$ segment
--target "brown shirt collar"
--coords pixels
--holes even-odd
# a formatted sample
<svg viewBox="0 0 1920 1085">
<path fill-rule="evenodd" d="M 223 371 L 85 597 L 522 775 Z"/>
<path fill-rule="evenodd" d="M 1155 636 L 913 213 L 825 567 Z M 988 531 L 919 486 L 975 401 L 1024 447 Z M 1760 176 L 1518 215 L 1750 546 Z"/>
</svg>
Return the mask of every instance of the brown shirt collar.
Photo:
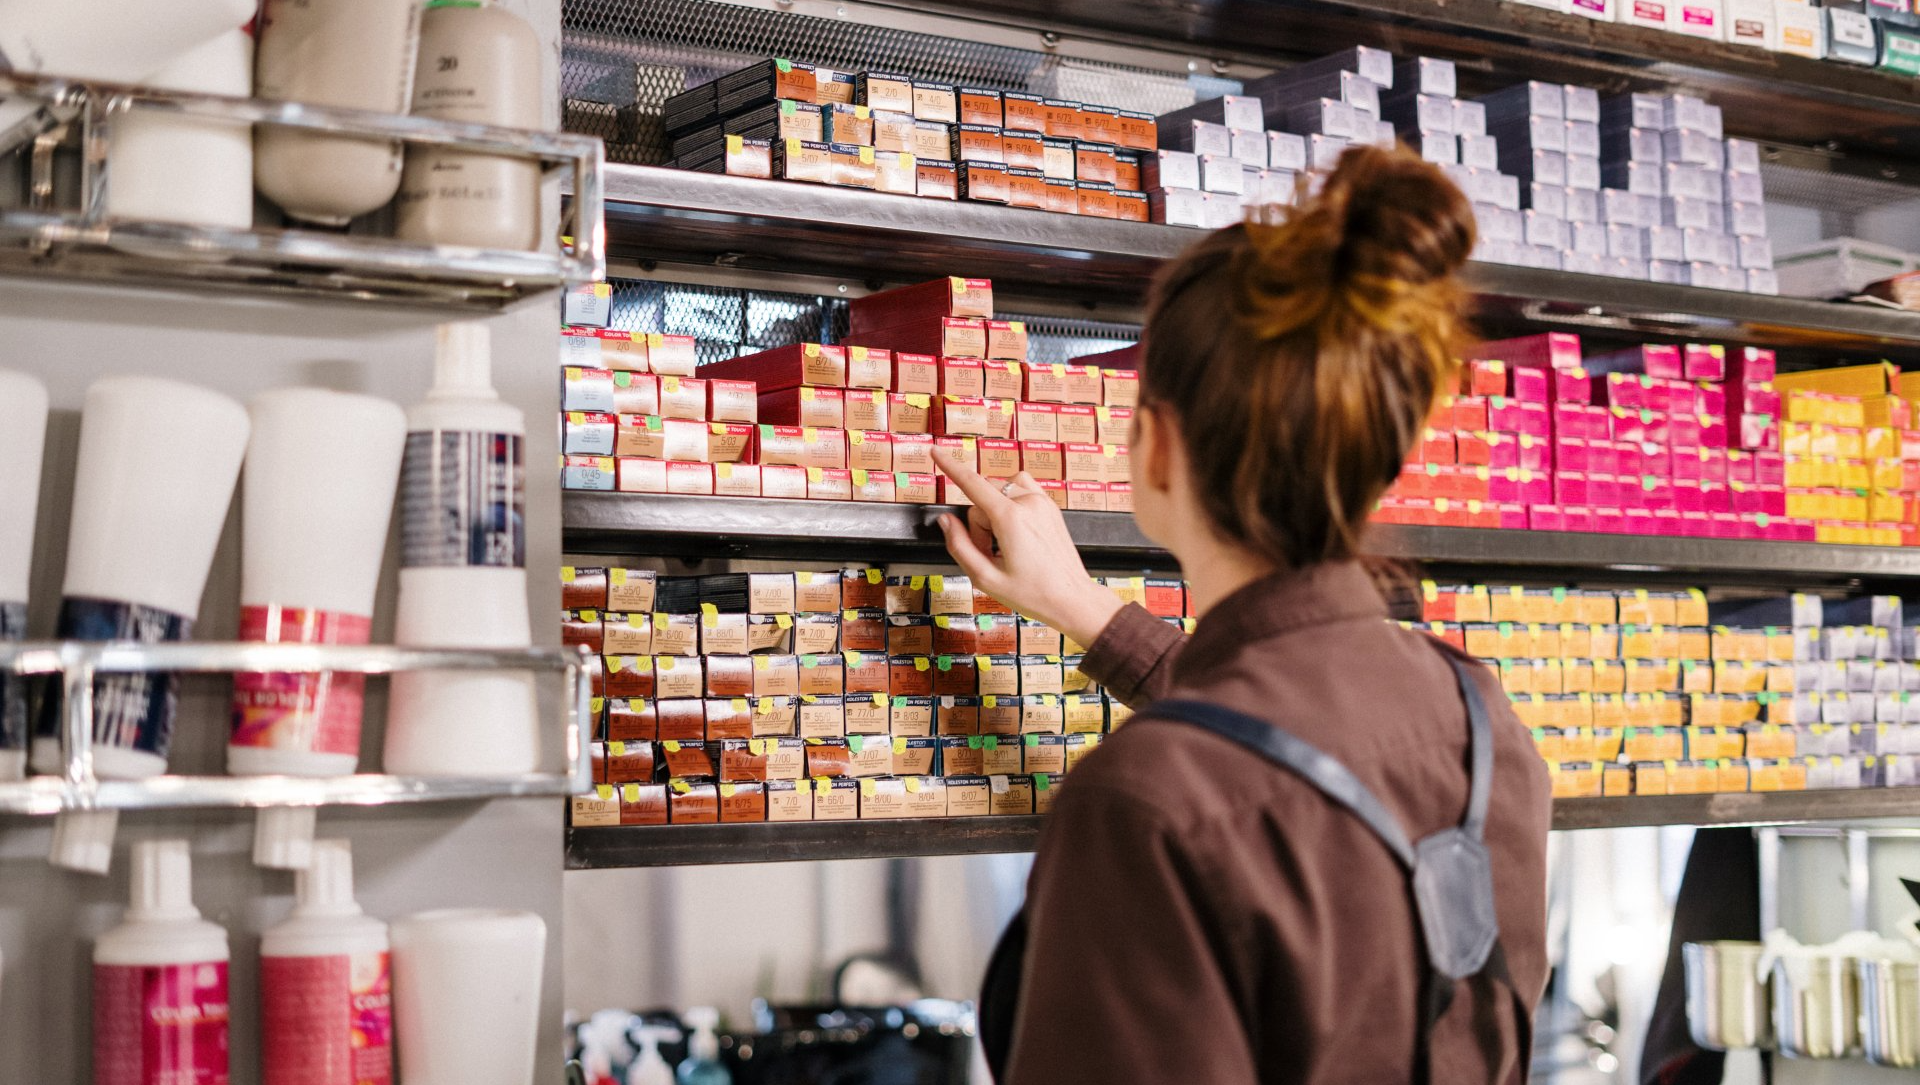
<svg viewBox="0 0 1920 1085">
<path fill-rule="evenodd" d="M 1233 657 L 1245 644 L 1284 633 L 1336 622 L 1367 618 L 1386 619 L 1388 608 L 1369 574 L 1355 561 L 1321 563 L 1256 579 L 1223 598 L 1197 623 L 1192 638 L 1175 663 L 1174 682 L 1184 686 L 1208 669 Z"/>
</svg>

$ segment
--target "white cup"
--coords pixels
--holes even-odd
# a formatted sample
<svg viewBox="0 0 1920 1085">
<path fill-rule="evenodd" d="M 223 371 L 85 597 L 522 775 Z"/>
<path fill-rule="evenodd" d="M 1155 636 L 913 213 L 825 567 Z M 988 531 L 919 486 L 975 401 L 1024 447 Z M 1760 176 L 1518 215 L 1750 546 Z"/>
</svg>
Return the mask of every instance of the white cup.
<svg viewBox="0 0 1920 1085">
<path fill-rule="evenodd" d="M 419 913 L 395 921 L 391 927 L 395 1025 L 398 1034 L 400 1085 L 527 1085 L 534 1075 L 547 925 L 538 914 L 508 910 L 452 909 Z"/>
</svg>

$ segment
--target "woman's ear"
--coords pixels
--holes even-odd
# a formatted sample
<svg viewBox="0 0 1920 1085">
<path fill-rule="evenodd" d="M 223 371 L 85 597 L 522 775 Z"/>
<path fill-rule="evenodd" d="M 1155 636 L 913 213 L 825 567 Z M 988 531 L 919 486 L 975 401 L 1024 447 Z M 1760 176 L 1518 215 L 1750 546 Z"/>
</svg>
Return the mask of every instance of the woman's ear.
<svg viewBox="0 0 1920 1085">
<path fill-rule="evenodd" d="M 1139 480 L 1152 490 L 1163 493 L 1170 489 L 1176 468 L 1173 459 L 1177 451 L 1178 436 L 1175 422 L 1162 411 L 1143 405 L 1134 411 L 1130 456 Z"/>
</svg>

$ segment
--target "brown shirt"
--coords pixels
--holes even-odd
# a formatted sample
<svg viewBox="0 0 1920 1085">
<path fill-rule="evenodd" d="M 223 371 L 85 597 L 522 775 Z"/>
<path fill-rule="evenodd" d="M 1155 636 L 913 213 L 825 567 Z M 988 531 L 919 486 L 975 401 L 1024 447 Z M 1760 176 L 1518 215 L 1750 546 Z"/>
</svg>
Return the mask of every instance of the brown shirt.
<svg viewBox="0 0 1920 1085">
<path fill-rule="evenodd" d="M 1063 789 L 1041 839 L 1028 893 L 1029 937 L 1007 1085 L 1267 1085 L 1344 1082 L 1389 1085 L 1410 1080 L 1424 962 L 1405 871 L 1369 829 L 1302 779 L 1243 748 L 1189 724 L 1153 719 L 1148 708 L 1077 769 Z M 1085 657 L 1084 670 L 1130 705 L 1169 695 L 1202 699 L 1277 723 L 1341 761 L 1386 804 L 1415 841 L 1461 823 L 1468 787 L 1466 715 L 1441 643 L 1387 622 L 1385 605 L 1363 569 L 1343 562 L 1264 579 L 1237 591 L 1202 619 L 1191 639 L 1133 605 L 1120 612 Z M 1492 857 L 1500 934 L 1513 980 L 1528 1008 L 1537 1003 L 1547 977 L 1545 855 L 1551 793 L 1547 771 L 1490 672 L 1475 668 L 1493 725 L 1495 752 L 1487 841 Z M 1431 1039 L 1432 1081 L 1452 1085 L 1517 1082 L 1527 1073 L 1510 993 L 1483 975 L 1460 985 Z"/>
</svg>

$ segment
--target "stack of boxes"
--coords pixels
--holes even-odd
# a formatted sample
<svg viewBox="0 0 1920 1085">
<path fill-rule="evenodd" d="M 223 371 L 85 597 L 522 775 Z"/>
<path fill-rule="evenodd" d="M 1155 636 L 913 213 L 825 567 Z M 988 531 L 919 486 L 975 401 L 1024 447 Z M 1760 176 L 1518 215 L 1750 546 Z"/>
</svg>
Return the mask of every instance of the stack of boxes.
<svg viewBox="0 0 1920 1085">
<path fill-rule="evenodd" d="M 1212 99 L 1158 118 L 1159 151 L 1145 160 L 1143 177 L 1155 223 L 1218 229 L 1240 221 L 1248 207 L 1293 203 L 1302 176 L 1330 171 L 1348 145 L 1359 143 L 1393 144 L 1394 127 L 1382 119 L 1383 95 L 1394 85 L 1395 69 L 1392 55 L 1376 49 L 1357 47 L 1249 82 L 1243 95 Z"/>
<path fill-rule="evenodd" d="M 1904 393 L 1920 393 L 1920 383 L 1883 364 L 1775 376 L 1772 351 L 1693 344 L 1647 346 L 1583 360 L 1577 336 L 1555 333 L 1481 345 L 1470 352 L 1459 393 L 1444 402 L 1375 516 L 1382 522 L 1895 546 L 1920 544 L 1920 443 Z"/>
<path fill-rule="evenodd" d="M 1520 0 L 1528 5 L 1581 14 L 1602 22 L 1612 22 L 1813 58 L 1876 67 L 1906 75 L 1920 74 L 1920 21 L 1908 0 L 1831 0 L 1825 4 L 1809 0 L 1639 0 L 1633 3 L 1618 3 L 1614 0 Z"/>
<path fill-rule="evenodd" d="M 672 372 L 647 373 L 649 337 L 614 333 L 568 337 L 622 348 L 600 353 L 597 365 L 567 365 L 563 371 L 564 486 L 569 489 L 901 503 L 966 503 L 964 494 L 936 471 L 931 450 L 943 446 L 992 479 L 1028 471 L 1063 510 L 1132 511 L 1126 436 L 1138 390 L 1137 372 L 1097 365 L 1028 363 L 1025 324 L 994 319 L 989 280 L 948 278 L 856 299 L 851 305 L 848 344 L 799 343 L 693 369 L 690 351 L 672 350 Z"/>
<path fill-rule="evenodd" d="M 911 196 L 967 200 L 1111 219 L 1147 221 L 1149 204 L 1142 191 L 1141 154 L 1156 146 L 1151 115 L 1020 92 L 958 86 L 887 72 L 846 73 L 775 58 L 729 74 L 668 100 L 665 119 L 677 167 L 702 171 L 843 186 Z"/>
<path fill-rule="evenodd" d="M 1908 395 L 1920 392 L 1920 375 L 1902 375 L 1891 365 L 1882 363 L 1781 375 L 1776 381 L 1786 415 L 1781 427 L 1789 515 L 1819 521 L 1817 541 L 1899 545 L 1912 539 L 1910 527 L 1920 515 L 1920 432 L 1914 432 Z"/>
<path fill-rule="evenodd" d="M 1498 671 L 1515 709 L 1553 769 L 1557 797 L 1904 786 L 1920 782 L 1914 767 L 1920 741 L 1920 668 L 1899 598 L 1879 597 L 1830 602 L 1806 595 L 1709 605 L 1703 591 L 1604 591 L 1520 586 L 1440 585 L 1425 583 L 1426 630 L 1482 658 Z"/>
<path fill-rule="evenodd" d="M 593 649 L 603 664 L 594 677 L 594 794 L 574 800 L 574 825 L 831 820 L 1045 813 L 1061 778 L 1130 714 L 1079 671 L 1081 649 L 1044 624 L 1015 615 L 957 575 L 891 573 L 876 568 L 666 577 L 635 568 L 563 568 L 564 639 Z M 1191 628 L 1181 581 L 1123 577 L 1105 582 L 1163 619 Z"/>
<path fill-rule="evenodd" d="M 1361 47 L 1253 81 L 1244 95 L 1213 99 L 1159 119 L 1162 150 L 1147 159 L 1144 177 L 1155 222 L 1212 228 L 1229 225 L 1255 204 L 1292 203 L 1300 171 L 1325 171 L 1352 142 L 1392 143 L 1396 137 L 1446 170 L 1474 204 L 1481 238 L 1476 257 L 1491 262 L 1769 294 L 1777 293 L 1756 144 L 1722 138 L 1720 110 L 1692 97 L 1631 94 L 1603 101 L 1591 88 L 1536 82 L 1522 83 L 1474 101 L 1459 100 L 1452 62 L 1423 58 L 1394 59 L 1381 51 Z"/>
</svg>

